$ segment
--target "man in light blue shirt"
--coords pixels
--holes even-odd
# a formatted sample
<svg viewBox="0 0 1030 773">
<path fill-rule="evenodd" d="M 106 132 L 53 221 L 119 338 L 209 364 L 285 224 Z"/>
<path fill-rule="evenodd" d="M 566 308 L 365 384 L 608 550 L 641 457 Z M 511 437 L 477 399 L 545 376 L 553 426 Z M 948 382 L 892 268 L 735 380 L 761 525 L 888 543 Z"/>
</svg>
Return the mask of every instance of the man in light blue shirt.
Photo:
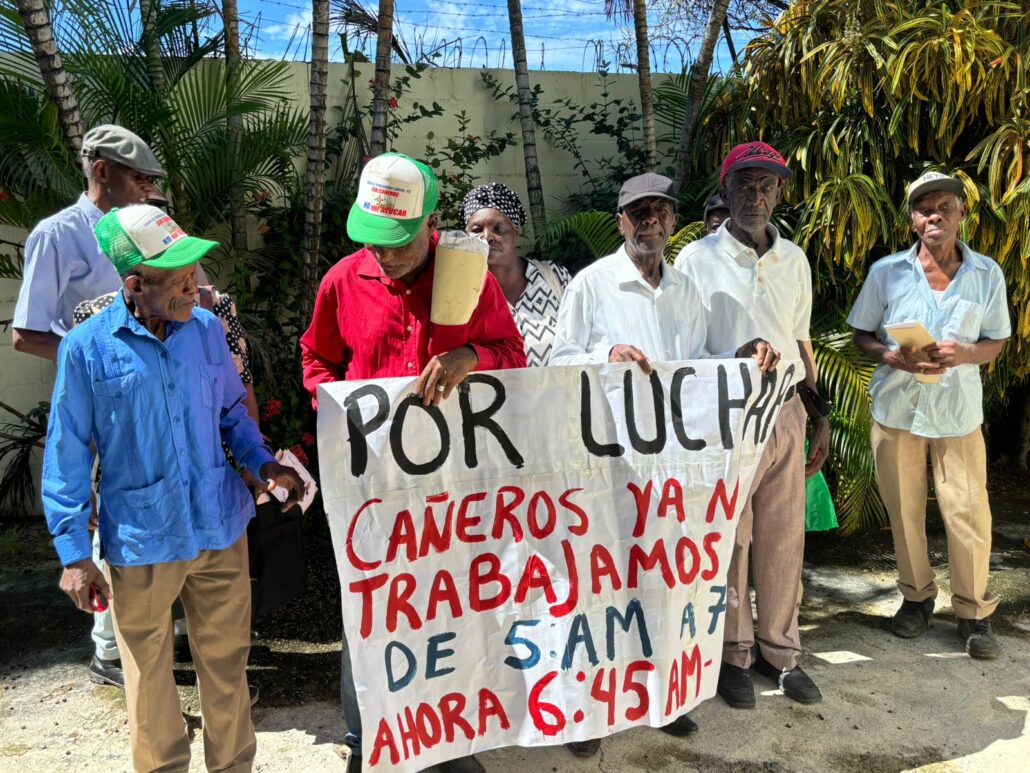
<svg viewBox="0 0 1030 773">
<path fill-rule="evenodd" d="M 926 459 L 932 459 L 935 491 L 948 536 L 952 605 L 966 651 L 974 658 L 995 658 L 1000 651 L 989 620 L 999 600 L 987 591 L 991 538 L 991 518 L 986 489 L 986 455 L 980 426 L 983 420 L 980 367 L 996 359 L 1011 333 L 1003 272 L 995 262 L 958 241 L 958 231 L 967 214 L 960 180 L 930 171 L 909 185 L 907 194 L 911 227 L 919 241 L 910 249 L 882 258 L 874 264 L 848 318 L 858 347 L 879 364 L 870 381 L 873 417 L 872 442 L 879 489 L 891 519 L 903 602 L 892 622 L 892 632 L 907 639 L 926 632 L 938 590 L 928 558 L 925 528 L 927 490 Z M 935 340 L 924 348 L 900 347 L 885 326 L 911 321 L 919 322 Z M 939 377 L 932 381 L 917 381 L 916 374 Z"/>
<path fill-rule="evenodd" d="M 145 202 L 159 192 L 154 181 L 166 175 L 149 146 L 137 135 L 121 126 L 106 124 L 91 128 L 83 138 L 81 164 L 88 188 L 74 204 L 40 222 L 26 240 L 23 276 L 12 323 L 12 340 L 15 350 L 55 361 L 62 337 L 72 328 L 74 308 L 80 303 L 117 290 L 122 284 L 117 272 L 99 248 L 93 229 L 104 213 L 112 208 Z M 95 613 L 92 634 L 94 653 L 87 671 L 92 682 L 120 687 L 125 685 L 110 611 Z M 94 541 L 94 560 L 102 568 L 98 541 Z"/>
<path fill-rule="evenodd" d="M 191 753 L 172 670 L 172 602 L 180 596 L 188 618 L 205 722 L 205 755 L 209 770 L 249 769 L 256 749 L 245 673 L 250 637 L 250 592 L 245 529 L 255 510 L 251 494 L 235 470 L 228 466 L 221 445 L 224 439 L 240 464 L 274 488 L 287 490 L 286 508 L 296 502 L 304 488 L 296 472 L 278 464 L 244 405 L 246 394 L 227 346 L 222 325 L 214 315 L 196 306 L 195 263 L 217 244 L 187 236 L 168 215 L 153 206 L 137 205 L 111 211 L 97 222 L 97 239 L 124 281 L 122 294 L 113 304 L 67 334 L 60 348 L 43 468 L 42 501 L 57 553 L 64 567 L 60 585 L 83 612 L 110 599 L 125 676 L 134 769 L 186 770 Z M 106 578 L 93 562 L 88 526 L 91 510 L 91 444 L 95 445 L 103 468 L 98 529 L 108 562 Z"/>
</svg>

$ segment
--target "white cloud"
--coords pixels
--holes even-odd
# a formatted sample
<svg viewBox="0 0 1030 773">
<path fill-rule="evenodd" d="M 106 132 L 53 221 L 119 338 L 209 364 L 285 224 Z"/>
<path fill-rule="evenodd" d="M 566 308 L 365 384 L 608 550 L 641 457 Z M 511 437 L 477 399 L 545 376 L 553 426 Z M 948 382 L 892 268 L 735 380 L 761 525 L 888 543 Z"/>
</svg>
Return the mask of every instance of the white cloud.
<svg viewBox="0 0 1030 773">
<path fill-rule="evenodd" d="M 284 22 L 280 23 L 262 24 L 259 35 L 266 40 L 287 40 L 303 34 L 309 29 L 312 22 L 312 11 L 308 9 L 302 11 L 289 14 Z"/>
</svg>

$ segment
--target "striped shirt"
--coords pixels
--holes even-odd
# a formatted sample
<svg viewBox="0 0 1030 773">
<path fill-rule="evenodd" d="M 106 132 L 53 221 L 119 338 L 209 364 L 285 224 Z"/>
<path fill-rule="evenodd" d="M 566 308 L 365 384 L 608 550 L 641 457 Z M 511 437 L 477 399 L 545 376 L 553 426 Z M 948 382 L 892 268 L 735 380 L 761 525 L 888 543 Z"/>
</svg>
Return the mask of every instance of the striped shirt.
<svg viewBox="0 0 1030 773">
<path fill-rule="evenodd" d="M 114 267 L 100 249 L 94 233 L 94 227 L 103 214 L 83 193 L 73 205 L 40 222 L 26 240 L 23 279 L 15 309 L 13 327 L 22 329 L 54 333 L 63 337 L 72 327 L 74 310 L 78 304 L 116 290 L 121 286 L 121 281 Z"/>
</svg>

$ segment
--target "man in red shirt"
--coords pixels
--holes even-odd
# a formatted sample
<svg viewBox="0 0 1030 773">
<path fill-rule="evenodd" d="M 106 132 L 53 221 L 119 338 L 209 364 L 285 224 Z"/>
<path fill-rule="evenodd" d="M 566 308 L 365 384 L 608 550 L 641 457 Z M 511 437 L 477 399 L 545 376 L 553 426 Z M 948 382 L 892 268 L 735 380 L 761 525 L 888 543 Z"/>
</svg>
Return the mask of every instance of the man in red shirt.
<svg viewBox="0 0 1030 773">
<path fill-rule="evenodd" d="M 388 153 L 371 160 L 361 174 L 358 192 L 347 222 L 348 237 L 365 248 L 341 260 L 326 273 L 318 290 L 312 322 L 300 341 L 304 382 L 317 409 L 317 385 L 334 381 L 417 376 L 413 389 L 427 403 L 440 404 L 471 371 L 526 367 L 524 345 L 497 280 L 488 271 L 477 306 L 466 326 L 442 326 L 430 323 L 437 217 L 438 182 L 428 166 L 401 154 Z M 345 632 L 342 657 L 341 698 L 349 748 L 348 773 L 361 770 L 361 723 Z M 477 773 L 484 769 L 471 755 L 437 767 L 449 773 Z"/>
</svg>

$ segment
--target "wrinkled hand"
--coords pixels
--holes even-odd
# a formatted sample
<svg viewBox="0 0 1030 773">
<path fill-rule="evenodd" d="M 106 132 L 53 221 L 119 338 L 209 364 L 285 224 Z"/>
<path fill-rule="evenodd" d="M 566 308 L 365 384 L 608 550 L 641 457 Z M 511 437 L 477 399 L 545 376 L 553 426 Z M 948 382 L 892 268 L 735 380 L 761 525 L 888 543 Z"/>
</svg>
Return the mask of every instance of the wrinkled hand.
<svg viewBox="0 0 1030 773">
<path fill-rule="evenodd" d="M 945 373 L 945 368 L 931 360 L 925 351 L 910 347 L 900 347 L 899 349 L 887 351 L 883 358 L 884 363 L 893 368 L 916 374 L 939 375 Z"/>
<path fill-rule="evenodd" d="M 751 357 L 755 359 L 759 366 L 760 372 L 768 372 L 774 370 L 780 359 L 780 353 L 767 341 L 761 338 L 756 338 L 739 347 L 735 354 L 739 358 L 746 358 Z"/>
<path fill-rule="evenodd" d="M 90 586 L 95 584 L 100 592 L 110 602 L 113 597 L 108 582 L 90 557 L 65 567 L 59 582 L 59 586 L 72 600 L 79 610 L 89 613 L 93 612 L 90 603 Z"/>
<path fill-rule="evenodd" d="M 645 375 L 650 376 L 653 371 L 653 369 L 647 357 L 639 350 L 635 346 L 619 344 L 612 347 L 609 354 L 609 363 L 622 362 L 637 362 Z"/>
<path fill-rule="evenodd" d="M 434 356 L 425 367 L 413 386 L 413 394 L 422 398 L 423 405 L 439 405 L 441 401 L 448 398 L 455 387 L 463 381 L 478 363 L 478 357 L 471 347 L 461 347 L 440 355 Z"/>
<path fill-rule="evenodd" d="M 808 435 L 809 445 L 806 461 L 805 472 L 806 479 L 817 473 L 829 455 L 830 429 L 828 418 L 824 416 L 818 416 L 811 419 Z"/>
<path fill-rule="evenodd" d="M 931 362 L 943 369 L 973 362 L 970 356 L 972 345 L 949 340 L 944 340 L 927 345 L 922 350 Z"/>
<path fill-rule="evenodd" d="M 292 468 L 273 461 L 263 465 L 260 471 L 265 483 L 266 491 L 270 493 L 278 488 L 286 489 L 288 496 L 281 508 L 282 512 L 286 512 L 299 502 L 306 490 L 306 486 L 296 471 Z"/>
</svg>

